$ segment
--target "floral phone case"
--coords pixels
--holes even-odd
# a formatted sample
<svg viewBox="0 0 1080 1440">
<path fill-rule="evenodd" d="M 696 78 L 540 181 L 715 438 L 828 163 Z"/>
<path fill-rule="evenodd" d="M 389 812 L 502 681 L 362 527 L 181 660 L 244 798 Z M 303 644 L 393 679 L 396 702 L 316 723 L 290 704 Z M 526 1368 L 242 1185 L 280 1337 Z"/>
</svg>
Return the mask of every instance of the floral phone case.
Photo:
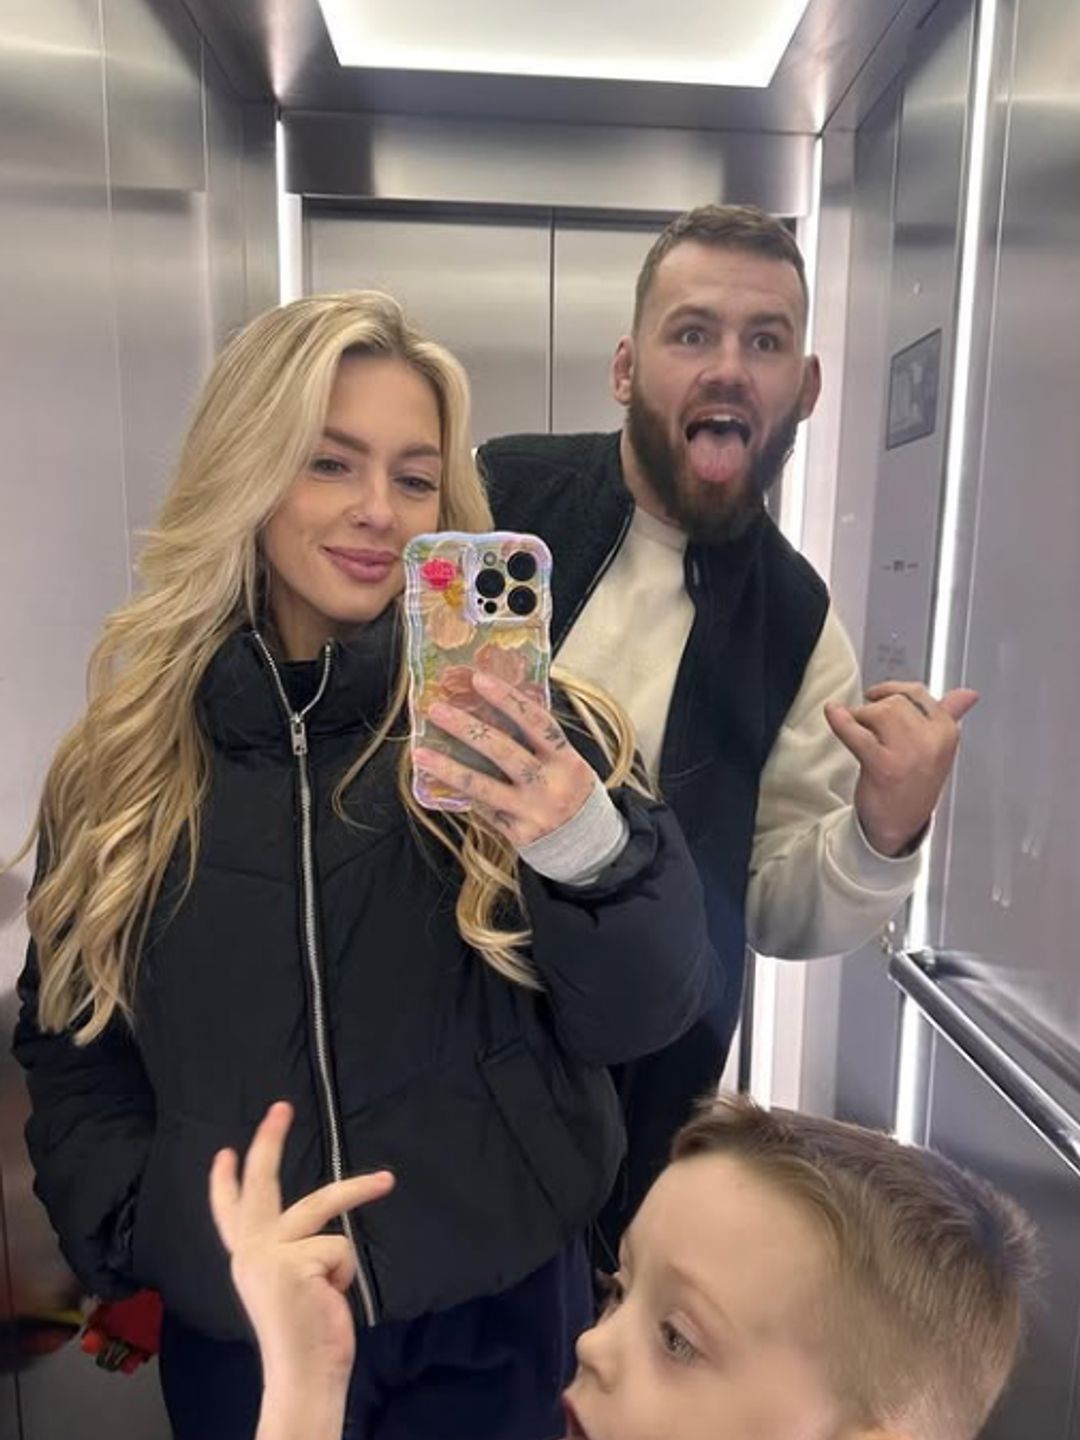
<svg viewBox="0 0 1080 1440">
<path fill-rule="evenodd" d="M 550 708 L 548 677 L 550 664 L 551 556 L 545 544 L 536 536 L 506 532 L 479 534 L 444 532 L 415 536 L 404 549 L 412 743 L 446 753 L 494 776 L 501 772 L 467 746 L 438 728 L 427 716 L 431 705 L 441 699 L 513 733 L 509 720 L 484 702 L 470 684 L 475 669 L 491 672 Z M 414 767 L 412 786 L 417 801 L 428 809 L 463 811 L 471 804 Z"/>
</svg>

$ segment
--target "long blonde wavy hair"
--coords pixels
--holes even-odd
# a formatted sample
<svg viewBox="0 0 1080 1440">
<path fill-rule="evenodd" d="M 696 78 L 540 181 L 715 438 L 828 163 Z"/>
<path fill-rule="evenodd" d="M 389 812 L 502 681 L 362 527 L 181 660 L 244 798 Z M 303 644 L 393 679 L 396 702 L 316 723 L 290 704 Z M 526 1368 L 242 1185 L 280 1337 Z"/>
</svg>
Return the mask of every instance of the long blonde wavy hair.
<svg viewBox="0 0 1080 1440">
<path fill-rule="evenodd" d="M 207 742 L 196 717 L 196 692 L 214 654 L 235 628 L 260 622 L 260 532 L 319 443 L 339 360 L 347 353 L 401 358 L 429 381 L 438 401 L 442 434 L 441 528 L 475 532 L 492 529 L 492 517 L 470 448 L 468 383 L 459 362 L 412 327 L 395 301 L 376 291 L 305 298 L 261 315 L 226 345 L 204 388 L 156 528 L 149 534 L 138 561 L 139 591 L 110 617 L 88 664 L 88 708 L 61 743 L 48 773 L 37 819 L 23 853 L 38 841 L 42 860 L 26 913 L 40 971 L 39 1024 L 52 1032 L 70 1031 L 79 1045 L 93 1041 L 119 1013 L 130 1022 L 138 959 L 167 865 L 182 841 L 187 855 L 186 886 L 194 875 L 209 772 Z M 418 807 L 411 793 L 408 749 L 403 745 L 398 771 L 400 797 L 415 821 L 450 851 L 464 872 L 455 913 L 461 933 L 492 967 L 517 984 L 538 986 L 526 950 L 530 938 L 512 845 L 472 811 L 465 818 L 436 817 Z M 606 784 L 636 783 L 631 726 L 613 701 L 584 683 L 559 676 L 576 715 L 601 746 L 611 767 Z M 399 731 L 408 686 L 402 673 L 384 723 L 342 780 L 335 802 L 341 814 L 348 786 L 379 747 Z"/>
</svg>

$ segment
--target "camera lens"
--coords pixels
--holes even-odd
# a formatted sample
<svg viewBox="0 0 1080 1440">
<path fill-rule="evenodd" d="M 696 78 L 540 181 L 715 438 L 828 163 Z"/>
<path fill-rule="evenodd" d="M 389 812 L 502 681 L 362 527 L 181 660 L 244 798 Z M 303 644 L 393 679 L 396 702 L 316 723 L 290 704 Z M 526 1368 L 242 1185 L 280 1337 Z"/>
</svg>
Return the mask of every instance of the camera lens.
<svg viewBox="0 0 1080 1440">
<path fill-rule="evenodd" d="M 536 609 L 537 597 L 533 591 L 522 586 L 517 586 L 508 591 L 507 604 L 510 611 L 516 615 L 523 616 L 531 614 Z"/>
<path fill-rule="evenodd" d="M 507 570 L 513 580 L 521 582 L 531 580 L 537 572 L 537 561 L 533 555 L 524 551 L 518 551 L 511 555 L 507 562 Z"/>
<path fill-rule="evenodd" d="M 482 559 L 484 567 L 495 567 L 498 562 L 498 555 L 493 551 L 489 551 L 483 555 Z"/>
<path fill-rule="evenodd" d="M 498 570 L 489 568 L 482 570 L 476 575 L 475 588 L 481 596 L 493 599 L 501 594 L 505 586 L 504 578 Z"/>
<path fill-rule="evenodd" d="M 496 602 L 491 600 L 485 600 L 483 603 L 483 609 L 487 614 L 492 615 L 496 614 L 498 610 L 498 606 Z"/>
</svg>

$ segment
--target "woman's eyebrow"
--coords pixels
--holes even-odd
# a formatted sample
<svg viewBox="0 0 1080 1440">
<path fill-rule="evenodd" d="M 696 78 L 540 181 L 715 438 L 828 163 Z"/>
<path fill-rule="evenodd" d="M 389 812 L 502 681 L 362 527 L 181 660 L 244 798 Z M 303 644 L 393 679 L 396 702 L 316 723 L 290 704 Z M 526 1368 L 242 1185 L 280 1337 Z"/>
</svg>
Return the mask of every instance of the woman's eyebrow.
<svg viewBox="0 0 1080 1440">
<path fill-rule="evenodd" d="M 372 452 L 370 445 L 362 439 L 338 428 L 327 426 L 322 433 L 324 438 L 362 455 L 368 455 Z M 400 458 L 432 458 L 442 461 L 442 452 L 438 446 L 425 442 L 419 442 L 405 446 L 398 454 Z"/>
</svg>

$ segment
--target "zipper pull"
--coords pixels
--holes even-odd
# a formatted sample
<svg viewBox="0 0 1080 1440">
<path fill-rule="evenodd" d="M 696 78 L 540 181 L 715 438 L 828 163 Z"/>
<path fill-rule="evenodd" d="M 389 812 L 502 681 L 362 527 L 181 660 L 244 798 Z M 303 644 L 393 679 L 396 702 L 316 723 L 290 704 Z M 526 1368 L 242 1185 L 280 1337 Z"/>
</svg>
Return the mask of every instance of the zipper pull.
<svg viewBox="0 0 1080 1440">
<path fill-rule="evenodd" d="M 299 757 L 306 756 L 308 752 L 308 745 L 305 725 L 302 716 L 298 714 L 292 714 L 289 719 L 292 754 Z"/>
</svg>

